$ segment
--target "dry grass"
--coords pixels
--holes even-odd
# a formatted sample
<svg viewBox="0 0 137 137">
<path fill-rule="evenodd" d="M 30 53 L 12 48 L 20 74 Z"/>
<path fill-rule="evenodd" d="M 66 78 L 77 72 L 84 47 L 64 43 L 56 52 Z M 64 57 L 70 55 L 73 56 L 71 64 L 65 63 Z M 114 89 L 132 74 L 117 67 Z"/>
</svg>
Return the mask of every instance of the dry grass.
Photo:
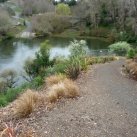
<svg viewBox="0 0 137 137">
<path fill-rule="evenodd" d="M 63 79 L 65 80 L 59 83 L 54 85 L 50 88 L 49 89 L 47 96 L 47 97 L 49 101 L 50 102 L 52 103 L 57 101 L 59 99 L 63 97 L 66 98 L 74 98 L 78 96 L 79 96 L 79 90 L 77 86 L 72 80 L 68 79 Z"/>
<path fill-rule="evenodd" d="M 66 89 L 65 92 L 65 97 L 70 98 L 74 98 L 78 96 L 79 96 L 79 89 L 77 85 L 71 80 L 69 79 L 65 79 L 63 83 L 64 83 Z"/>
<path fill-rule="evenodd" d="M 55 76 L 51 76 L 51 77 L 47 79 L 48 83 L 48 85 L 50 85 L 49 89 L 48 87 L 48 92 L 43 92 L 39 93 L 31 90 L 28 90 L 19 97 L 15 102 L 15 106 L 14 111 L 15 117 L 20 118 L 26 117 L 33 112 L 35 108 L 42 104 L 43 106 L 43 104 L 47 106 L 52 103 L 54 103 L 61 98 L 74 98 L 78 96 L 79 96 L 79 90 L 76 84 L 72 80 L 68 79 L 65 77 L 61 75 L 57 75 Z"/>
<path fill-rule="evenodd" d="M 14 110 L 16 118 L 17 117 L 25 117 L 29 115 L 34 109 L 37 105 L 38 104 L 41 102 L 41 98 L 40 94 L 31 90 L 27 90 L 26 92 L 19 97 L 15 103 L 15 105 L 16 105 Z"/>
<path fill-rule="evenodd" d="M 48 92 L 47 97 L 50 103 L 51 101 L 51 103 L 55 102 L 60 98 L 64 96 L 66 88 L 65 87 L 64 83 L 60 82 L 61 83 L 56 84 L 51 87 L 50 87 Z"/>
<path fill-rule="evenodd" d="M 137 80 L 137 63 L 133 60 L 127 60 L 126 63 L 125 68 L 126 66 L 126 72 L 133 78 Z"/>
<path fill-rule="evenodd" d="M 46 81 L 47 86 L 50 87 L 56 84 L 57 84 L 62 81 L 66 78 L 66 76 L 61 74 L 57 74 L 59 75 L 54 75 L 47 78 Z"/>
</svg>

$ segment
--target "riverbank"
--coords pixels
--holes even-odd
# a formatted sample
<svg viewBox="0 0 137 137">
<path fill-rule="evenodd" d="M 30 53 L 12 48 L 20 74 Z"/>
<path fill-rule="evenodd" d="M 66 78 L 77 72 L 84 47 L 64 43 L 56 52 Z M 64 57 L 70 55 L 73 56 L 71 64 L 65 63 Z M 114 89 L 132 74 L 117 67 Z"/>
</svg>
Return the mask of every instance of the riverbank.
<svg viewBox="0 0 137 137">
<path fill-rule="evenodd" d="M 116 61 L 110 63 L 95 65 L 90 67 L 87 73 L 84 73 L 80 75 L 76 82 L 78 84 L 80 91 L 80 97 L 76 99 L 63 99 L 55 104 L 51 105 L 49 108 L 42 106 L 34 111 L 29 117 L 18 120 L 12 120 L 12 124 L 16 125 L 19 123 L 20 127 L 19 129 L 24 132 L 31 131 L 30 133 L 36 134 L 40 137 L 50 137 L 61 136 L 65 137 L 70 136 L 74 137 L 75 136 L 104 136 L 110 137 L 114 136 L 127 137 L 135 137 L 137 133 L 136 130 L 136 124 L 137 122 L 136 117 L 137 113 L 136 108 L 136 95 L 135 91 L 137 90 L 136 81 L 134 81 L 125 77 L 121 74 L 121 65 L 124 64 L 124 59 Z M 7 107 L 0 109 L 0 114 L 1 123 L 7 123 L 11 122 L 12 116 L 12 110 L 14 103 Z"/>
</svg>

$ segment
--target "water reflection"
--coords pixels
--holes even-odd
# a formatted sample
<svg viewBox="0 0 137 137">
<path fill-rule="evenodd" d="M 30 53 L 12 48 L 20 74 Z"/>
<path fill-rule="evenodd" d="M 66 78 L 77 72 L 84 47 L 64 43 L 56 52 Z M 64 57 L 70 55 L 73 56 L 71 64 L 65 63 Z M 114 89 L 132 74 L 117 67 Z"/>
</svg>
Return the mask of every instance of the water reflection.
<svg viewBox="0 0 137 137">
<path fill-rule="evenodd" d="M 45 39 L 24 40 L 18 39 L 14 39 L 12 40 L 8 40 L 1 43 L 0 44 L 0 72 L 1 72 L 5 69 L 14 69 L 20 75 L 21 72 L 22 74 L 24 62 L 29 58 L 33 58 L 35 56 L 35 52 L 38 51 L 40 43 L 44 41 Z M 52 46 L 51 49 L 50 54 L 52 58 L 56 56 L 67 56 L 69 55 L 69 51 L 68 46 L 70 42 L 71 41 L 74 39 L 70 38 L 48 38 Z M 89 52 L 94 49 L 100 49 L 107 48 L 108 44 L 109 43 L 100 40 L 94 39 L 86 39 L 88 46 Z"/>
</svg>

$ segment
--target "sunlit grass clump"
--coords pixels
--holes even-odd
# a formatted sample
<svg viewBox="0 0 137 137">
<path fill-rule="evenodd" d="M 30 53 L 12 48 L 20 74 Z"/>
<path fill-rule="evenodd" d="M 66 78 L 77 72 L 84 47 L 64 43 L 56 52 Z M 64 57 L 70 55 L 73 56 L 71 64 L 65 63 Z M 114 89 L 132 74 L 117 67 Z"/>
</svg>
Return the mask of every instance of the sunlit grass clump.
<svg viewBox="0 0 137 137">
<path fill-rule="evenodd" d="M 26 117 L 31 114 L 34 110 L 36 108 L 41 104 L 46 105 L 48 106 L 49 104 L 57 102 L 59 99 L 64 98 L 74 98 L 79 96 L 79 90 L 77 85 L 73 81 L 69 79 L 64 76 L 60 75 L 57 75 L 53 76 L 49 76 L 51 77 L 47 78 L 48 86 L 47 92 L 38 92 L 30 90 L 28 90 L 19 96 L 19 97 L 15 102 L 14 113 L 16 117 L 21 118 Z"/>
<path fill-rule="evenodd" d="M 64 79 L 64 81 L 58 82 L 60 83 L 54 85 L 51 87 L 50 87 L 48 92 L 47 97 L 49 101 L 50 102 L 52 103 L 57 101 L 58 99 L 63 98 L 74 98 L 78 96 L 79 96 L 79 90 L 77 86 L 72 80 L 68 79 Z"/>
<path fill-rule="evenodd" d="M 46 83 L 48 87 L 52 86 L 59 83 L 59 82 L 63 81 L 66 77 L 66 76 L 62 74 L 57 74 L 59 75 L 53 75 L 47 78 L 46 79 Z"/>
<path fill-rule="evenodd" d="M 20 97 L 16 100 L 15 105 L 14 113 L 16 117 L 25 117 L 32 113 L 32 112 L 35 108 L 37 105 L 38 104 L 40 103 L 41 99 L 41 97 L 39 93 L 31 90 L 27 90 L 27 91 L 20 95 Z"/>
</svg>

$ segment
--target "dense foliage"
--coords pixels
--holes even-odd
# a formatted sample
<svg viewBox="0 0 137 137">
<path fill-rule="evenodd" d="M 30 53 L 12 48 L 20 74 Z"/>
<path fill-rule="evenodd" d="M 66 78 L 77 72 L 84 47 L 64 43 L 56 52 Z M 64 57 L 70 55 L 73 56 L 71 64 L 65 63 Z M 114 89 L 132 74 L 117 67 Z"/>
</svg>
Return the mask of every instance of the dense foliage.
<svg viewBox="0 0 137 137">
<path fill-rule="evenodd" d="M 116 43 L 115 43 L 109 46 L 111 52 L 118 54 L 116 55 L 121 55 L 125 56 L 131 49 L 131 45 L 126 42 L 118 42 Z"/>
</svg>

